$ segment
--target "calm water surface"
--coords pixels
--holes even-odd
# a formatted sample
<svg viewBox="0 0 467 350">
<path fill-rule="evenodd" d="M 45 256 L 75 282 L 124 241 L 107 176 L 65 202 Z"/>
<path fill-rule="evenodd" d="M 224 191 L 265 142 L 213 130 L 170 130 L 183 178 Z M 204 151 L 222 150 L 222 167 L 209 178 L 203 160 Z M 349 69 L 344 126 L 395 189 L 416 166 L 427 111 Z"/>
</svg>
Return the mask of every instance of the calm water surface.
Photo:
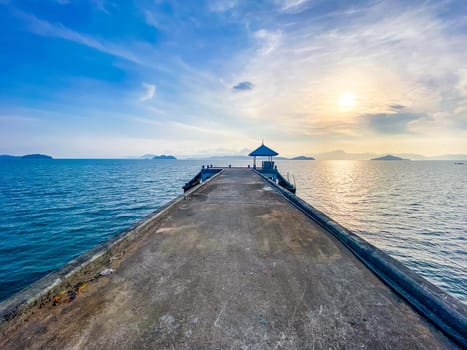
<svg viewBox="0 0 467 350">
<path fill-rule="evenodd" d="M 98 244 L 121 232 L 181 193 L 181 186 L 199 170 L 204 161 L 97 160 L 1 160 L 0 166 L 0 296 L 2 300 Z M 298 189 L 298 195 L 342 224 L 401 261 L 431 281 L 467 303 L 467 166 L 455 165 L 451 162 L 303 161 L 278 161 L 281 172 L 294 174 Z M 247 165 L 247 161 L 208 161 L 216 165 Z"/>
<path fill-rule="evenodd" d="M 181 187 L 200 167 L 200 163 L 192 162 L 133 160 L 11 160 L 0 162 L 0 284 L 0 300 L 5 298 L 98 244 L 121 232 L 165 203 L 182 193 Z"/>
<path fill-rule="evenodd" d="M 391 255 L 435 284 L 454 295 L 465 303 L 467 299 L 467 165 L 456 165 L 450 161 L 289 161 L 280 163 L 278 167 L 295 175 L 297 187 L 297 194 L 309 203 L 327 214 L 344 226 Z"/>
</svg>

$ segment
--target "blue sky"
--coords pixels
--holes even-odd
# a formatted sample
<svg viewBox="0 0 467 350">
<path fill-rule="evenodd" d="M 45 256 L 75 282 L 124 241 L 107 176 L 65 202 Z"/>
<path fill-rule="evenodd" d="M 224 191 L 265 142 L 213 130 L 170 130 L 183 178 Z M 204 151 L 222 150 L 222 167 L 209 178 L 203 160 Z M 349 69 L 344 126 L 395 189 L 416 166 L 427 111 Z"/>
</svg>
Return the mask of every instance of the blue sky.
<svg viewBox="0 0 467 350">
<path fill-rule="evenodd" d="M 312 154 L 339 149 L 354 152 L 394 153 L 407 152 L 429 155 L 467 152 L 467 1 L 360 1 L 288 0 L 249 1 L 233 0 L 203 1 L 160 0 L 127 1 L 105 0 L 53 0 L 31 1 L 0 0 L 0 153 L 19 154 L 40 152 L 60 157 L 120 157 L 150 153 L 168 153 L 180 156 L 240 153 L 256 147 L 261 139 L 284 155 Z"/>
</svg>

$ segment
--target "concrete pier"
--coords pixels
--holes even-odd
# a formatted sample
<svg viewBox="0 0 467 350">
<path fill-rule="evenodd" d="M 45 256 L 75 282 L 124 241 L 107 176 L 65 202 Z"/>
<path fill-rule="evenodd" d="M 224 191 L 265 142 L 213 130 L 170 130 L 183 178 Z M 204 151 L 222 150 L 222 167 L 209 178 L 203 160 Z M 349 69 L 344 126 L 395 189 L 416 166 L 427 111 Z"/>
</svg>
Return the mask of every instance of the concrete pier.
<svg viewBox="0 0 467 350">
<path fill-rule="evenodd" d="M 455 344 L 379 279 L 345 247 L 321 227 L 300 211 L 250 169 L 226 169 L 186 198 L 178 201 L 115 244 L 106 253 L 76 272 L 66 276 L 42 299 L 1 324 L 0 349 L 295 349 L 458 349 Z M 109 268 L 115 270 L 111 275 L 99 277 L 99 272 Z"/>
</svg>

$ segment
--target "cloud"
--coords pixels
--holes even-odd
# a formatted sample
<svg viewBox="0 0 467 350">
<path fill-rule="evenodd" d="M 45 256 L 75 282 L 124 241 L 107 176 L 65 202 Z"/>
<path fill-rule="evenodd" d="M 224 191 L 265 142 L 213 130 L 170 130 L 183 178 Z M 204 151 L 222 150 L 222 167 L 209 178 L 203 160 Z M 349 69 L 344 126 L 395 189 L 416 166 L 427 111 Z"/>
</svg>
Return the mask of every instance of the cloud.
<svg viewBox="0 0 467 350">
<path fill-rule="evenodd" d="M 159 10 L 154 0 L 145 2 L 146 9 L 139 9 L 139 20 L 166 32 L 158 43 L 135 42 L 135 36 L 106 36 L 106 31 L 75 32 L 72 22 L 49 22 L 24 13 L 23 19 L 33 33 L 74 42 L 123 59 L 111 60 L 128 72 L 127 77 L 133 81 L 143 75 L 146 82 L 157 82 L 157 107 L 165 110 L 164 118 L 178 118 L 183 123 L 196 125 L 199 120 L 222 120 L 218 129 L 231 130 L 236 137 L 257 138 L 259 132 L 283 149 L 304 146 L 318 150 L 341 148 L 351 151 L 362 151 L 366 146 L 379 153 L 385 140 L 392 142 L 392 138 L 385 138 L 383 134 L 397 134 L 394 139 L 407 141 L 407 152 L 421 146 L 422 152 L 430 152 L 431 141 L 452 138 L 455 132 L 459 144 L 465 148 L 465 134 L 458 130 L 467 126 L 467 68 L 467 52 L 463 48 L 467 38 L 460 11 L 457 20 L 442 7 L 445 2 L 428 1 L 412 4 L 388 0 L 349 2 L 341 1 L 337 6 L 327 6 L 323 0 L 272 0 L 253 4 L 226 0 L 208 3 L 211 7 L 197 6 L 196 11 L 183 12 L 185 5 L 169 14 Z M 130 97 L 132 105 L 125 112 L 139 114 L 140 110 L 131 110 L 137 100 L 150 102 L 135 105 L 142 110 L 150 109 L 156 90 L 150 91 L 151 84 L 140 86 L 141 80 L 137 80 L 137 91 Z M 339 97 L 346 90 L 356 97 L 356 106 L 343 113 L 339 107 Z M 189 21 L 187 16 L 194 16 L 203 30 L 194 30 L 192 25 L 176 29 L 181 19 Z M 205 34 L 213 32 L 214 24 L 222 42 L 229 42 L 227 50 L 217 44 L 218 37 Z M 181 37 L 193 42 L 193 46 L 182 45 Z M 164 75 L 154 73 L 160 66 L 165 68 Z M 237 141 L 221 140 L 234 146 Z M 94 15 L 103 16 L 94 8 Z M 448 141 L 445 147 L 455 147 Z M 188 129 L 177 126 L 176 131 Z"/>
<path fill-rule="evenodd" d="M 260 29 L 254 33 L 254 36 L 260 44 L 260 48 L 257 50 L 263 55 L 267 55 L 277 49 L 280 44 L 282 33 L 280 30 L 273 31 L 269 31 L 265 29 Z"/>
<path fill-rule="evenodd" d="M 397 104 L 393 104 L 389 106 L 390 109 L 394 111 L 399 111 L 406 108 L 404 105 Z"/>
<path fill-rule="evenodd" d="M 72 30 L 60 23 L 52 23 L 25 12 L 16 9 L 14 12 L 16 16 L 24 21 L 28 30 L 34 34 L 46 37 L 59 38 L 92 48 L 106 54 L 114 56 L 134 64 L 150 68 L 164 73 L 170 75 L 174 75 L 178 76 L 182 70 L 188 76 L 194 75 L 189 72 L 187 68 L 192 68 L 187 65 L 177 56 L 170 56 L 169 52 L 162 56 L 161 52 L 150 45 L 143 41 L 128 41 L 119 43 L 115 43 L 109 40 L 104 40 Z M 109 6 L 115 6 L 112 2 Z M 152 25 L 157 25 L 155 21 Z"/>
<path fill-rule="evenodd" d="M 256 23 L 260 29 L 253 34 L 260 48 L 253 56 L 250 50 L 245 50 L 242 63 L 235 63 L 243 69 L 236 71 L 234 76 L 243 76 L 256 83 L 253 92 L 246 94 L 230 94 L 228 106 L 235 109 L 239 117 L 246 121 L 270 121 L 283 133 L 314 135 L 318 133 L 329 140 L 347 142 L 346 148 L 355 150 L 354 138 L 371 135 L 377 143 L 377 133 L 417 134 L 417 138 L 431 139 L 435 136 L 453 134 L 455 126 L 452 122 L 456 118 L 462 123 L 463 119 L 454 112 L 462 110 L 462 99 L 452 99 L 455 95 L 467 96 L 467 71 L 461 72 L 467 61 L 467 51 L 460 49 L 467 38 L 461 25 L 455 25 L 455 19 L 443 17 L 444 9 L 433 2 L 407 6 L 383 0 L 359 5 L 340 6 L 329 11 L 317 10 L 306 15 L 295 13 L 280 14 Z M 356 104 L 351 110 L 344 112 L 339 110 L 338 97 L 348 90 L 356 96 Z M 311 1 L 299 6 L 311 6 Z M 439 112 L 445 112 L 442 116 L 434 117 Z M 335 125 L 346 125 L 337 130 Z M 300 3 L 288 2 L 286 6 Z"/>
<path fill-rule="evenodd" d="M 16 11 L 17 16 L 25 20 L 30 31 L 38 35 L 48 37 L 52 37 L 64 39 L 70 41 L 93 48 L 97 50 L 135 63 L 142 64 L 142 62 L 132 51 L 124 49 L 116 45 L 100 41 L 94 38 L 72 30 L 59 23 L 53 23 L 40 19 L 33 15 L 20 11 Z"/>
<path fill-rule="evenodd" d="M 4 122 L 5 123 L 24 123 L 35 122 L 39 121 L 39 119 L 34 117 L 28 117 L 13 115 L 0 115 L 0 124 Z"/>
<path fill-rule="evenodd" d="M 156 86 L 151 84 L 146 83 L 142 83 L 142 85 L 145 89 L 146 90 L 144 94 L 140 97 L 140 101 L 144 101 L 152 99 L 154 97 L 156 90 Z"/>
<path fill-rule="evenodd" d="M 302 11 L 306 8 L 306 4 L 310 1 L 308 0 L 279 0 L 278 2 L 280 9 L 280 11 L 297 13 Z"/>
<path fill-rule="evenodd" d="M 143 10 L 146 24 L 152 27 L 157 29 L 161 29 L 161 25 L 160 24 L 156 19 L 154 15 L 151 11 L 147 10 Z"/>
<path fill-rule="evenodd" d="M 108 15 L 110 15 L 110 13 L 107 7 L 109 4 L 107 1 L 108 0 L 91 0 L 91 1 L 96 8 L 104 13 Z M 111 6 L 115 6 L 115 4 L 114 3 L 110 3 Z"/>
<path fill-rule="evenodd" d="M 244 81 L 232 86 L 233 90 L 240 91 L 252 90 L 254 88 L 254 84 L 248 81 Z"/>
<path fill-rule="evenodd" d="M 210 1 L 208 7 L 211 12 L 225 12 L 230 10 L 237 6 L 238 0 L 212 0 L 214 1 Z"/>
<path fill-rule="evenodd" d="M 370 129 L 383 134 L 403 134 L 410 133 L 408 128 L 411 122 L 426 118 L 429 118 L 427 114 L 421 113 L 399 112 L 397 113 L 381 113 L 365 115 L 364 117 L 368 123 Z"/>
</svg>

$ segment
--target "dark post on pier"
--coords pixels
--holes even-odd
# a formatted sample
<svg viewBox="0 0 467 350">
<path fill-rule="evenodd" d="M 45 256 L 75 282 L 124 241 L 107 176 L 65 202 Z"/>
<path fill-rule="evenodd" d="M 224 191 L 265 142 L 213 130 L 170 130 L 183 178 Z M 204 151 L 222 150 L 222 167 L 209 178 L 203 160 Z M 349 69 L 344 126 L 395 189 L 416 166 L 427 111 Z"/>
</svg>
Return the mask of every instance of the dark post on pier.
<svg viewBox="0 0 467 350">
<path fill-rule="evenodd" d="M 269 176 L 248 168 L 233 168 L 218 169 L 209 167 L 210 175 L 201 174 L 195 185 L 181 196 L 132 229 L 0 305 L 2 319 L 0 348 L 5 349 L 152 349 L 457 349 L 465 346 L 466 307 L 413 273 L 358 237 L 353 235 L 275 183 Z"/>
</svg>

